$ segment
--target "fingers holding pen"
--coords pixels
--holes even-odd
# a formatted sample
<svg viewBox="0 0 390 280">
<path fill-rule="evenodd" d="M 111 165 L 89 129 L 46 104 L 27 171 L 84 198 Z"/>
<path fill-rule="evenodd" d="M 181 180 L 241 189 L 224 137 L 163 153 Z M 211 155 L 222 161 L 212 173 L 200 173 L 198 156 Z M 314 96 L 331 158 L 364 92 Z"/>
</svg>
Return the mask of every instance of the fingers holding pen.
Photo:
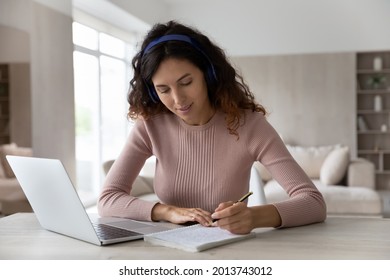
<svg viewBox="0 0 390 280">
<path fill-rule="evenodd" d="M 239 212 L 239 208 L 235 207 L 234 207 L 236 203 L 229 201 L 230 202 L 226 202 L 220 203 L 211 216 L 214 220 L 218 220 L 225 219 L 231 217 L 235 215 Z"/>
<path fill-rule="evenodd" d="M 241 202 L 234 203 L 230 202 L 220 203 L 215 212 L 210 216 L 215 220 L 212 226 L 217 226 L 221 228 L 225 229 L 233 233 L 240 234 L 245 234 L 250 232 L 253 229 L 252 216 L 253 218 L 252 211 L 246 204 Z"/>
<path fill-rule="evenodd" d="M 228 202 L 224 202 L 219 204 L 217 208 L 216 207 L 215 212 L 217 212 L 229 207 L 235 204 L 233 203 L 235 202 L 230 201 Z"/>
</svg>

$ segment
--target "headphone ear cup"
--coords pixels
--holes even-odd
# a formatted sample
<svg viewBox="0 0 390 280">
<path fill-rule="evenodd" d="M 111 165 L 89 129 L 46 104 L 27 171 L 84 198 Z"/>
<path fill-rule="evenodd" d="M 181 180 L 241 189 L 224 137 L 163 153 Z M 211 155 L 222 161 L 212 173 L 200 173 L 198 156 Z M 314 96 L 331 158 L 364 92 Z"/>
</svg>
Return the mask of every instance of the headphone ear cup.
<svg viewBox="0 0 390 280">
<path fill-rule="evenodd" d="M 215 71 L 212 65 L 211 66 L 207 68 L 206 77 L 208 83 L 212 85 L 218 84 L 217 83 L 217 79 Z"/>
<path fill-rule="evenodd" d="M 159 98 L 156 91 L 155 90 L 155 89 L 153 85 L 146 82 L 145 81 L 146 87 L 148 91 L 149 96 L 154 103 L 158 103 L 160 99 Z"/>
</svg>

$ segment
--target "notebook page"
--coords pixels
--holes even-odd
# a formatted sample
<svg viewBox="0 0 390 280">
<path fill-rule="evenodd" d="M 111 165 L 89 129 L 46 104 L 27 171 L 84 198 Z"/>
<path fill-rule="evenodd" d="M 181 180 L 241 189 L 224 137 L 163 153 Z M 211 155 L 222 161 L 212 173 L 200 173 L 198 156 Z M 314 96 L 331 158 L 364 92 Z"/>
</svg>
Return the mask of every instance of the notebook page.
<svg viewBox="0 0 390 280">
<path fill-rule="evenodd" d="M 180 228 L 166 231 L 152 234 L 145 236 L 145 240 L 153 243 L 185 250 L 194 252 L 199 251 L 235 241 L 235 240 L 239 240 L 254 236 L 253 234 L 241 235 L 233 234 L 226 230 L 224 230 L 218 227 L 205 227 L 198 224 L 198 225 Z"/>
</svg>

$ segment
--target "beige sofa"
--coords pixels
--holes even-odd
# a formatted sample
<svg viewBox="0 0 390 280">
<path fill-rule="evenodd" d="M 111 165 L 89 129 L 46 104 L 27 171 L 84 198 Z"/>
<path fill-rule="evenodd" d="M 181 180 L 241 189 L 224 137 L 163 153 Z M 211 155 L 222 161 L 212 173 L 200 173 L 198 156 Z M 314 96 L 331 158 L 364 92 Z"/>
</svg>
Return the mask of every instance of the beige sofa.
<svg viewBox="0 0 390 280">
<path fill-rule="evenodd" d="M 373 163 L 361 158 L 350 160 L 349 148 L 339 145 L 315 147 L 304 147 L 287 145 L 287 147 L 294 158 L 312 180 L 319 190 L 323 195 L 327 205 L 327 213 L 333 215 L 382 215 L 382 202 L 379 194 L 375 189 L 375 172 Z M 264 182 L 263 186 L 267 202 L 271 203 L 284 200 L 288 198 L 286 193 L 279 184 L 275 181 L 261 164 L 256 165 L 256 166 Z"/>
<path fill-rule="evenodd" d="M 9 144 L 0 145 L 0 215 L 8 215 L 19 212 L 30 212 L 32 211 L 31 207 L 20 186 L 6 159 L 5 155 L 32 156 L 32 149 L 27 147 L 19 147 L 14 143 Z"/>
</svg>

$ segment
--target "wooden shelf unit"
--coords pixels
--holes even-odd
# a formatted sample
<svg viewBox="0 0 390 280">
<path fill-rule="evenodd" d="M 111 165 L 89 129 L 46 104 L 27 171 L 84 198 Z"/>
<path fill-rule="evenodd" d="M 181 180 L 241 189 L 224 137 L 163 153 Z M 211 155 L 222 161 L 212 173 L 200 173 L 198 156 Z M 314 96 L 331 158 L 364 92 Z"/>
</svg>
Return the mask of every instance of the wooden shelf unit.
<svg viewBox="0 0 390 280">
<path fill-rule="evenodd" d="M 376 170 L 376 188 L 379 190 L 390 190 L 390 51 L 382 51 L 378 52 L 369 52 L 357 53 L 356 80 L 357 90 L 356 88 L 357 98 L 357 117 L 358 121 L 357 128 L 357 156 L 367 159 L 374 163 Z"/>
</svg>

